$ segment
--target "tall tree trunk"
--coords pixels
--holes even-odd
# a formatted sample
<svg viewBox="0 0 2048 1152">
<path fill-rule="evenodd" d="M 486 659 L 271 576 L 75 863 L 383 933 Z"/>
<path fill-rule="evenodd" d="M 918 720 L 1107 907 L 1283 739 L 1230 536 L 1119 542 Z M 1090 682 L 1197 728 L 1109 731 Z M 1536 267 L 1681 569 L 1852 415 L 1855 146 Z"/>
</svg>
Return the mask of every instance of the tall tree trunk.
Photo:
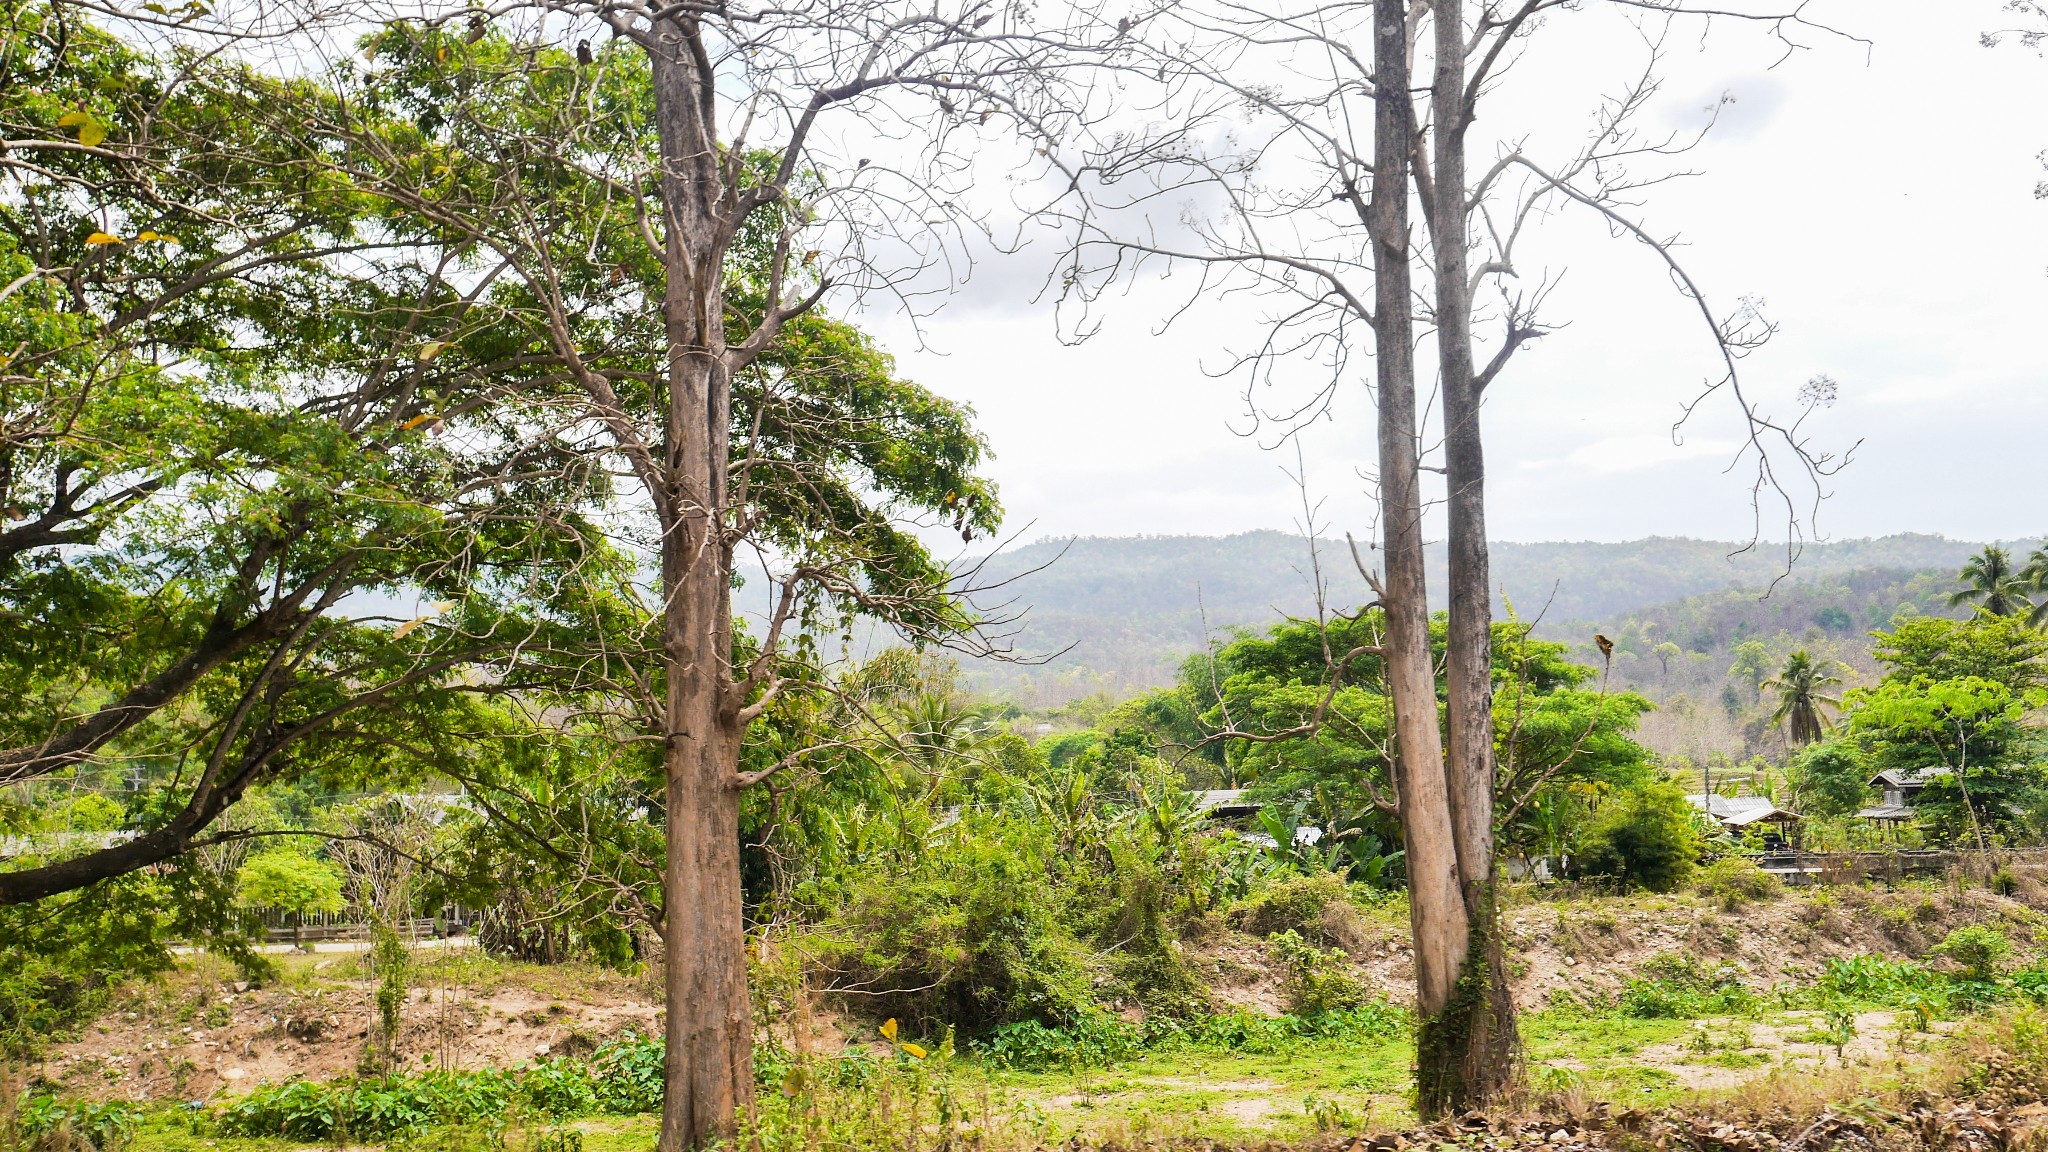
<svg viewBox="0 0 2048 1152">
<path fill-rule="evenodd" d="M 1378 401 L 1379 476 L 1385 571 L 1382 601 L 1387 624 L 1384 659 L 1394 706 L 1399 805 L 1409 877 L 1419 1017 L 1433 1020 L 1454 997 L 1469 940 L 1449 808 L 1428 629 L 1413 349 L 1408 196 L 1413 127 L 1404 0 L 1375 0 L 1375 167 L 1369 215 L 1376 265 L 1375 330 Z"/>
<path fill-rule="evenodd" d="M 666 718 L 666 863 L 663 885 L 665 955 L 666 1075 L 659 1148 L 664 1152 L 706 1147 L 733 1138 L 738 1114 L 752 1105 L 751 1028 L 740 873 L 738 760 L 743 726 L 731 694 L 730 553 L 724 522 L 731 398 L 723 326 L 723 268 L 732 200 L 721 181 L 713 80 L 695 20 L 674 14 L 657 21 L 650 57 L 660 151 L 666 282 L 662 307 L 668 354 L 661 511 Z"/>
<path fill-rule="evenodd" d="M 1435 317 L 1444 400 L 1449 549 L 1446 679 L 1448 711 L 1447 786 L 1471 945 L 1462 987 L 1450 1007 L 1424 1032 L 1429 1044 L 1420 1057 L 1442 1109 L 1483 1104 L 1511 1085 L 1518 1052 L 1514 1009 L 1498 927 L 1494 814 L 1496 771 L 1493 719 L 1490 566 L 1485 520 L 1480 386 L 1474 367 L 1467 225 L 1465 140 L 1468 121 L 1462 0 L 1434 0 L 1435 70 L 1432 87 L 1432 181 L 1427 189 L 1435 255 Z"/>
</svg>

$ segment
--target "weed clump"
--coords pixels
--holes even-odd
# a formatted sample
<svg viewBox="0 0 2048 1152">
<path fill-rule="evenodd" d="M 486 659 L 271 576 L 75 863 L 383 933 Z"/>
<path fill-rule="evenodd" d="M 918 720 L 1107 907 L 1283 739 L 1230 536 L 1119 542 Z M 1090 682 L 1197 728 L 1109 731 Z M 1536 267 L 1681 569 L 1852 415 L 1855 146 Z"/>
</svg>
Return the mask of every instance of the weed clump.
<svg viewBox="0 0 2048 1152">
<path fill-rule="evenodd" d="M 1728 963 L 1710 967 L 1690 953 L 1669 952 L 1653 957 L 1642 966 L 1643 975 L 1625 982 L 1617 1004 L 1622 1015 L 1642 1019 L 1692 1019 L 1712 1015 L 1740 1014 L 1755 1010 L 1759 1001 L 1742 982 L 1740 970 Z"/>
<path fill-rule="evenodd" d="M 1292 930 L 1273 934 L 1269 939 L 1283 968 L 1283 985 L 1291 1013 L 1302 1016 L 1312 1016 L 1358 1008 L 1368 1001 L 1367 989 L 1351 970 L 1346 954 L 1339 949 L 1318 947 Z"/>
<path fill-rule="evenodd" d="M 1775 899 L 1782 893 L 1782 885 L 1778 878 L 1764 871 L 1752 861 L 1730 856 L 1703 868 L 1694 886 L 1697 892 L 1718 904 L 1723 911 L 1733 913 L 1742 911 L 1753 903 L 1766 903 Z"/>
</svg>

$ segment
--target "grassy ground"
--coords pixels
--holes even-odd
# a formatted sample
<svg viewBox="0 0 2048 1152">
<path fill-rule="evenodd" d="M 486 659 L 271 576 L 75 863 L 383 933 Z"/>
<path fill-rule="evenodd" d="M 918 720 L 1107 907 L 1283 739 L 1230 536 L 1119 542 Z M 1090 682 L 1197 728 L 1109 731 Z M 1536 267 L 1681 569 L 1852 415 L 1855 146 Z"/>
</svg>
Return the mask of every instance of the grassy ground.
<svg viewBox="0 0 2048 1152">
<path fill-rule="evenodd" d="M 835 1128 L 866 1109 L 866 1124 L 902 1126 L 912 1114 L 927 1124 L 949 1107 L 973 1128 L 1004 1136 L 1003 1144 L 1053 1146 L 1078 1136 L 1086 1143 L 1198 1137 L 1227 1144 L 1306 1141 L 1321 1133 L 1401 1130 L 1416 1123 L 1407 1101 L 1412 1045 L 1398 1038 L 1365 1042 L 1305 1041 L 1278 1052 L 1256 1054 L 1187 1049 L 1145 1053 L 1111 1068 L 1034 1071 L 990 1070 L 965 1057 L 949 1068 L 915 1068 L 879 1090 L 895 1102 L 876 1104 L 877 1084 L 834 1098 L 824 1127 Z M 1817 1023 L 1810 1012 L 1765 1012 L 1742 1019 L 1648 1020 L 1554 1010 L 1527 1015 L 1522 1030 L 1534 1089 L 1605 1101 L 1617 1108 L 1693 1107 L 1777 1070 L 1842 1068 L 1813 1034 Z M 408 1147 L 457 1152 L 503 1144 L 509 1149 L 540 1147 L 546 1133 L 574 1130 L 584 1152 L 644 1152 L 654 1141 L 655 1117 L 589 1117 L 564 1123 L 511 1117 L 494 1130 L 449 1130 L 404 1142 Z M 153 1110 L 131 1144 L 133 1152 L 277 1152 L 308 1147 L 309 1141 L 226 1137 L 195 1121 L 192 1109 Z M 1887 1077 L 1922 1064 L 1945 1043 L 1938 1033 L 1904 1041 L 1882 1034 L 1862 1037 L 1866 1051 L 1850 1054 L 1849 1068 Z M 1731 1075 L 1723 1088 L 1693 1088 L 1687 1077 L 1717 1070 Z M 772 1089 L 763 1095 L 770 1105 L 785 1104 Z"/>
</svg>

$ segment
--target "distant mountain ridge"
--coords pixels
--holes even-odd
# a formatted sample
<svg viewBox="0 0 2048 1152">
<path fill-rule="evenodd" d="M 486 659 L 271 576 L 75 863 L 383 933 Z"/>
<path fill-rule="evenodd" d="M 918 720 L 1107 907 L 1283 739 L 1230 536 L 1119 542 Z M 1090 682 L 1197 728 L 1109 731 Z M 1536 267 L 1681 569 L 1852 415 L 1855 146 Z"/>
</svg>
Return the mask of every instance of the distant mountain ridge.
<svg viewBox="0 0 2048 1152">
<path fill-rule="evenodd" d="M 1166 683 L 1183 657 L 1201 649 L 1205 631 L 1212 637 L 1314 612 L 1309 543 L 1301 535 L 1260 530 L 1231 536 L 1086 537 L 1041 541 L 999 553 L 983 562 L 982 582 L 1009 580 L 995 598 L 1009 600 L 1009 612 L 1026 610 L 1016 643 L 1019 653 L 1064 653 L 1038 667 L 981 663 L 967 669 L 971 682 L 1049 704 L 1100 690 L 1120 693 Z M 1655 536 L 1631 542 L 1497 542 L 1491 547 L 1497 611 L 1503 590 L 1517 614 L 1554 633 L 1706 592 L 1766 586 L 1787 572 L 1783 546 L 1741 550 L 1733 543 Z M 1796 582 L 1869 569 L 1953 572 L 1984 544 L 1922 533 L 1807 544 L 1786 578 Z M 1366 601 L 1368 592 L 1342 540 L 1318 546 L 1330 607 L 1343 609 Z M 1433 604 L 1442 605 L 1443 552 L 1439 546 L 1429 556 Z"/>
</svg>

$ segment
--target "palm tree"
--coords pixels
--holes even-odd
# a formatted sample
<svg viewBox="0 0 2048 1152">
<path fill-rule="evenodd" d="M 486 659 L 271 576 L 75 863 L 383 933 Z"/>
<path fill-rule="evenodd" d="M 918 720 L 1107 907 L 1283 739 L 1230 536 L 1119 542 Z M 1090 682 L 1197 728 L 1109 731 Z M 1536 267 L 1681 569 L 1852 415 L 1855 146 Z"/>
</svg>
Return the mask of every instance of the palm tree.
<svg viewBox="0 0 2048 1152">
<path fill-rule="evenodd" d="M 2034 549 L 2028 558 L 2026 565 L 2020 570 L 2019 577 L 2026 582 L 2029 590 L 2037 593 L 2048 589 L 2048 543 Z M 2048 621 L 2048 595 L 2034 602 L 2028 616 L 2028 625 L 2038 628 Z"/>
<path fill-rule="evenodd" d="M 1822 708 L 1840 709 L 1840 699 L 1823 694 L 1826 689 L 1841 682 L 1838 678 L 1830 674 L 1803 649 L 1791 653 L 1779 676 L 1760 685 L 1778 691 L 1779 703 L 1772 717 L 1773 723 L 1786 723 L 1793 745 L 1802 746 L 1822 740 L 1827 726 Z"/>
<path fill-rule="evenodd" d="M 2027 570 L 2015 570 L 2009 552 L 1995 545 L 1987 545 L 1982 551 L 1968 560 L 1958 576 L 1964 586 L 1948 598 L 1951 607 L 1973 602 L 1994 616 L 2008 616 L 2024 612 L 2032 614 L 2036 611 L 2031 595 L 2039 586 L 2040 576 L 2031 561 Z M 2044 561 L 2048 561 L 2038 550 L 2035 555 Z"/>
</svg>

